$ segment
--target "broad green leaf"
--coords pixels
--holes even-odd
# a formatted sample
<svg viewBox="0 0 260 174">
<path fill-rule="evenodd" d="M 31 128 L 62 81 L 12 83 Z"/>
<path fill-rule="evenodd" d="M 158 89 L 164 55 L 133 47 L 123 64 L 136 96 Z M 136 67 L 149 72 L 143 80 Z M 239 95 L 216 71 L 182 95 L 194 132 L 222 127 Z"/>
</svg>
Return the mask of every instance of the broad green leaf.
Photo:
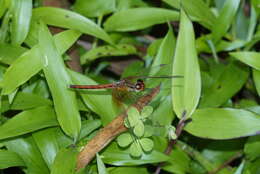
<svg viewBox="0 0 260 174">
<path fill-rule="evenodd" d="M 37 147 L 32 137 L 29 137 L 25 138 L 20 138 L 14 139 L 4 142 L 7 147 L 7 149 L 16 153 L 22 158 L 25 164 L 28 173 L 47 174 L 49 174 L 49 171 L 47 166 L 42 157 L 40 152 Z"/>
<path fill-rule="evenodd" d="M 233 52 L 229 53 L 229 54 L 237 59 L 253 68 L 256 68 L 254 69 L 260 70 L 260 53 L 254 52 L 250 52 L 245 51 L 241 52 Z"/>
<path fill-rule="evenodd" d="M 152 114 L 150 118 L 151 118 L 154 123 L 158 123 L 160 125 L 171 125 L 172 121 L 175 117 L 174 113 L 172 111 L 172 103 L 171 96 L 169 96 L 165 98 L 160 102 L 160 104 Z"/>
<path fill-rule="evenodd" d="M 134 8 L 147 7 L 149 6 L 147 2 L 138 0 L 117 0 L 116 3 L 117 7 L 117 11 L 125 10 L 127 9 Z"/>
<path fill-rule="evenodd" d="M 86 120 L 82 121 L 82 124 L 80 134 L 79 139 L 86 137 L 88 135 L 96 129 L 100 127 L 101 125 L 101 121 L 99 120 Z"/>
<path fill-rule="evenodd" d="M 12 64 L 7 70 L 4 75 L 3 84 L 2 95 L 6 95 L 11 93 L 19 86 L 24 83 L 37 73 L 42 69 L 42 64 L 40 60 L 40 56 L 39 52 L 38 47 L 34 47 L 20 56 L 19 58 L 15 60 Z M 30 66 L 30 69 L 25 67 Z"/>
<path fill-rule="evenodd" d="M 43 158 L 45 161 L 49 169 L 51 169 L 55 158 L 59 150 L 58 143 L 56 139 L 56 128 L 46 128 L 48 129 L 41 130 L 36 132 L 32 134 L 33 138 L 41 153 Z"/>
<path fill-rule="evenodd" d="M 141 158 L 137 159 L 133 159 L 129 154 L 129 149 L 125 150 L 119 149 L 118 145 L 116 143 L 112 143 L 102 154 L 103 157 L 104 155 L 103 161 L 104 163 L 119 166 L 123 165 L 126 166 L 130 166 L 146 164 L 157 163 L 165 161 L 166 161 L 170 158 L 168 156 L 160 152 L 154 150 L 150 153 L 146 154 L 142 154 Z"/>
<path fill-rule="evenodd" d="M 40 107 L 38 108 L 22 112 L 16 115 L 0 126 L 0 139 L 3 139 L 21 135 L 35 131 L 43 128 L 50 127 L 58 125 L 54 111 L 51 107 Z"/>
<path fill-rule="evenodd" d="M 212 28 L 213 24 L 216 19 L 215 15 L 213 14 L 211 10 L 203 0 L 196 0 L 192 1 L 195 3 L 190 3 L 190 1 L 188 0 L 181 0 L 181 3 L 180 0 L 162 0 L 166 3 L 175 8 L 180 8 L 180 3 L 182 7 L 192 19 L 193 20 L 198 22 L 205 27 L 209 29 Z"/>
<path fill-rule="evenodd" d="M 260 71 L 255 69 L 253 69 L 253 78 L 254 82 L 258 95 L 259 97 L 260 95 Z"/>
<path fill-rule="evenodd" d="M 12 44 L 17 45 L 18 45 L 22 44 L 26 37 L 29 31 L 30 23 L 32 12 L 32 0 L 14 0 L 16 1 L 11 1 L 12 20 L 11 25 L 11 40 Z"/>
<path fill-rule="evenodd" d="M 242 139 L 235 139 L 223 141 L 212 141 L 208 143 L 202 151 L 195 153 L 200 153 L 200 154 L 202 158 L 205 158 L 204 161 L 208 160 L 212 162 L 211 165 L 212 163 L 211 167 L 206 164 L 206 162 L 205 161 L 204 165 L 209 167 L 206 168 L 209 169 L 211 168 L 211 170 L 222 164 L 228 160 L 242 151 L 243 147 L 244 139 L 240 138 Z M 200 156 L 198 155 L 197 155 L 198 159 Z M 185 143 L 184 147 L 186 145 Z"/>
<path fill-rule="evenodd" d="M 15 97 L 10 107 L 10 109 L 16 110 L 20 110 L 31 109 L 36 107 L 52 105 L 52 102 L 49 100 L 38 95 L 31 93 L 18 92 Z"/>
<path fill-rule="evenodd" d="M 183 112 L 186 112 L 186 117 L 190 117 L 196 108 L 199 101 L 201 89 L 201 83 L 200 72 L 196 50 L 195 45 L 195 38 L 192 24 L 186 15 L 184 11 L 182 11 L 181 16 L 180 31 L 178 36 L 173 66 L 173 75 L 182 75 L 184 78 L 177 78 L 172 81 L 172 92 L 173 108 L 179 119 L 182 117 Z"/>
<path fill-rule="evenodd" d="M 253 113 L 242 109 L 222 108 L 206 108 L 204 109 L 199 109 L 193 114 L 192 121 L 185 126 L 185 130 L 195 136 L 211 139 L 227 139 L 236 138 L 255 135 L 260 131 L 260 119 L 259 115 Z"/>
<path fill-rule="evenodd" d="M 101 118 L 102 122 L 103 125 L 107 124 L 116 116 L 116 112 L 114 108 L 113 109 L 112 99 L 111 95 L 109 95 L 107 94 L 109 93 L 104 90 L 93 91 L 83 90 L 78 90 L 78 91 L 82 98 L 84 103 L 94 112 L 98 114 Z M 92 85 L 97 84 L 95 81 L 83 75 L 70 70 L 68 70 L 73 82 L 73 84 L 85 84 Z"/>
<path fill-rule="evenodd" d="M 0 0 L 0 8 L 1 6 L 0 11 L 0 17 L 1 19 L 7 9 L 9 4 L 9 2 L 5 0 Z"/>
<path fill-rule="evenodd" d="M 144 151 L 147 152 L 151 151 L 153 148 L 154 144 L 152 140 L 148 138 L 143 138 L 139 140 L 141 146 Z"/>
<path fill-rule="evenodd" d="M 248 16 L 244 11 L 244 6 L 242 2 L 241 5 L 238 9 L 237 15 L 235 17 L 235 25 L 233 25 L 233 28 L 232 28 L 234 32 L 231 33 L 236 36 L 233 36 L 237 38 L 239 38 L 238 39 L 250 41 L 251 40 L 256 26 L 257 20 L 256 14 L 254 8 L 251 6 L 250 14 Z"/>
<path fill-rule="evenodd" d="M 147 172 L 147 167 L 143 167 L 137 166 L 139 167 L 112 167 L 108 168 L 108 170 L 109 174 L 123 174 L 121 173 L 128 174 L 138 174 L 140 173 L 145 174 L 149 174 L 148 170 Z"/>
<path fill-rule="evenodd" d="M 109 31 L 122 31 L 120 32 L 127 31 L 133 31 L 143 29 L 152 26 L 152 25 L 164 23 L 170 21 L 177 21 L 179 18 L 179 13 L 175 11 L 161 8 L 154 8 L 150 7 L 148 8 L 134 8 L 120 11 L 115 13 L 106 20 L 104 24 L 106 30 Z"/>
<path fill-rule="evenodd" d="M 247 43 L 246 41 L 240 40 L 236 40 L 230 41 L 220 40 L 219 42 L 214 45 L 216 53 L 217 52 L 226 51 L 230 51 L 235 50 L 239 48 L 244 47 Z M 197 52 L 199 53 L 203 52 L 210 53 L 212 52 L 212 50 L 209 46 L 209 44 L 208 35 L 204 35 L 196 39 L 196 44 Z"/>
<path fill-rule="evenodd" d="M 101 28 L 96 24 L 87 18 L 76 13 L 71 11 L 59 8 L 47 7 L 41 7 L 39 8 L 35 8 L 33 11 L 33 18 L 37 20 L 43 20 L 46 24 L 54 26 L 67 28 L 76 30 L 86 34 L 89 34 L 96 37 L 101 39 L 109 43 L 113 43 L 112 42 L 108 34 Z"/>
<path fill-rule="evenodd" d="M 107 174 L 108 173 L 104 164 L 101 158 L 98 154 L 96 154 L 97 164 L 98 170 L 98 174 Z"/>
<path fill-rule="evenodd" d="M 114 0 L 77 0 L 74 5 L 74 10 L 79 13 L 85 16 L 90 17 L 96 17 L 103 16 L 116 10 L 116 1 Z"/>
<path fill-rule="evenodd" d="M 256 136 L 252 136 L 248 138 L 246 143 L 245 144 L 244 148 L 244 152 L 247 158 L 252 161 L 259 157 L 260 157 L 260 136 L 258 135 Z"/>
<path fill-rule="evenodd" d="M 0 32 L 1 32 L 0 38 L 0 42 L 2 43 L 6 43 L 9 38 L 9 29 L 11 18 L 12 17 L 11 14 L 10 8 L 5 14 L 1 24 Z"/>
<path fill-rule="evenodd" d="M 212 29 L 212 38 L 215 44 L 217 42 L 225 35 L 233 21 L 235 15 L 238 9 L 240 2 L 240 0 L 227 0 L 229 1 L 225 1 L 225 3 L 220 12 L 218 13 L 220 13 L 216 20 L 214 21 Z"/>
<path fill-rule="evenodd" d="M 128 55 L 135 54 L 137 53 L 136 49 L 133 45 L 125 44 L 118 44 L 114 46 L 105 45 L 107 46 L 102 46 L 95 48 L 92 49 L 88 51 L 83 55 L 81 57 L 81 64 L 84 64 L 90 61 L 92 61 L 98 58 L 114 56 L 124 56 Z"/>
<path fill-rule="evenodd" d="M 173 31 L 171 27 L 169 27 L 169 29 L 166 35 L 162 41 L 159 47 L 158 53 L 157 54 L 154 60 L 152 65 L 153 67 L 158 66 L 162 64 L 171 64 L 174 56 L 175 49 L 176 43 L 176 39 L 174 35 Z M 151 68 L 151 72 L 153 75 L 153 72 Z"/>
<path fill-rule="evenodd" d="M 131 143 L 133 142 L 132 135 L 131 137 L 130 133 L 124 133 L 120 135 L 117 137 L 117 142 L 120 147 L 126 147 Z"/>
<path fill-rule="evenodd" d="M 24 161 L 14 152 L 6 150 L 0 150 L 0 169 L 3 169 L 11 167 L 20 166 L 25 166 Z"/>
<path fill-rule="evenodd" d="M 137 158 L 139 158 L 142 154 L 142 150 L 140 146 L 137 142 L 135 142 L 131 144 L 129 150 L 131 156 Z"/>
<path fill-rule="evenodd" d="M 208 88 L 203 91 L 202 97 L 200 103 L 200 107 L 217 107 L 222 105 L 226 102 L 242 88 L 248 78 L 249 72 L 248 73 L 248 68 L 242 66 L 237 63 L 239 62 L 233 62 L 231 63 L 225 67 L 224 71 L 219 74 L 218 78 L 216 78 L 214 83 Z"/>
<path fill-rule="evenodd" d="M 42 23 L 41 29 L 39 33 L 39 43 L 40 49 L 42 56 L 42 64 L 44 64 L 43 71 L 52 95 L 54 106 L 57 116 L 57 118 L 62 129 L 66 134 L 77 140 L 80 130 L 81 124 L 80 115 L 78 109 L 76 97 L 74 92 L 68 89 L 68 87 L 72 82 L 66 68 L 62 58 L 55 46 L 54 40 L 51 34 L 46 25 Z"/>
<path fill-rule="evenodd" d="M 63 149 L 59 151 L 56 157 L 51 170 L 51 174 L 73 174 L 75 173 L 76 163 L 77 156 L 78 152 L 77 153 L 76 149 L 68 148 L 70 149 Z"/>
<path fill-rule="evenodd" d="M 41 59 L 43 59 L 39 51 L 39 45 L 34 46 L 34 47 L 23 54 L 11 64 L 11 65 L 4 74 L 2 94 L 4 95 L 12 93 L 17 87 L 24 83 L 40 71 L 43 67 L 43 65 Z M 76 40 L 80 35 L 80 33 L 72 30 L 68 30 L 54 36 L 54 39 L 57 50 L 59 50 L 62 55 Z M 30 66 L 30 68 L 26 68 L 26 67 Z"/>
<path fill-rule="evenodd" d="M 172 173 L 187 173 L 191 172 L 190 166 L 191 164 L 191 160 L 189 156 L 184 151 L 177 147 L 176 149 L 175 147 L 169 156 L 171 158 L 168 160 L 166 164 L 163 168 L 165 170 Z"/>
<path fill-rule="evenodd" d="M 251 162 L 248 162 L 245 168 L 243 173 L 248 173 L 252 174 L 257 173 L 259 172 L 260 160 L 259 158 Z"/>
<path fill-rule="evenodd" d="M 19 57 L 26 51 L 27 51 L 27 49 L 23 47 L 19 46 L 15 46 L 8 44 L 0 44 L 0 62 L 1 62 L 5 64 L 9 64 L 13 63 L 13 61 Z"/>
</svg>

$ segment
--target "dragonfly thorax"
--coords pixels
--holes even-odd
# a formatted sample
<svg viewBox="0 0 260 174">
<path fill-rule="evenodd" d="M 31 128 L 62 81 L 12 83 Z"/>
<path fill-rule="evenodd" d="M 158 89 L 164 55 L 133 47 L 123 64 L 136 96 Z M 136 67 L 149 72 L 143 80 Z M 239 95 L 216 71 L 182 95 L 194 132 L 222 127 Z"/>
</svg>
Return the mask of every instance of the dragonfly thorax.
<svg viewBox="0 0 260 174">
<path fill-rule="evenodd" d="M 143 91 L 145 87 L 145 85 L 143 81 L 144 80 L 139 79 L 135 82 L 137 83 L 134 83 L 128 80 L 124 79 L 125 80 L 121 80 L 115 83 L 117 89 L 122 91 L 123 90 L 136 92 Z"/>
</svg>

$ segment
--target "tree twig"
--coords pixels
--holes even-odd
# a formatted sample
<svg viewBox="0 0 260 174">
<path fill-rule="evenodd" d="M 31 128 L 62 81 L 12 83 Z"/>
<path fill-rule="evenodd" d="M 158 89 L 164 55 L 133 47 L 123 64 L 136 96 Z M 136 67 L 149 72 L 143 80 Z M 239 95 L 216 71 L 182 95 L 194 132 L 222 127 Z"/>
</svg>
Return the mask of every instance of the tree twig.
<svg viewBox="0 0 260 174">
<path fill-rule="evenodd" d="M 218 167 L 212 171 L 208 172 L 208 174 L 213 174 L 217 173 L 222 169 L 228 166 L 230 163 L 239 158 L 242 156 L 242 151 L 240 151 L 235 154 L 229 159 L 222 164 Z"/>
<path fill-rule="evenodd" d="M 77 163 L 76 170 L 78 171 L 82 168 L 89 164 L 90 161 L 94 158 L 96 153 L 100 151 L 108 144 L 117 136 L 123 132 L 127 131 L 127 129 L 124 125 L 124 120 L 127 115 L 126 112 L 127 110 L 118 116 L 110 123 L 98 132 L 98 133 L 94 138 L 90 140 L 79 154 L 77 158 Z M 143 107 L 147 105 L 159 92 L 160 90 L 160 86 L 156 86 L 158 87 L 153 88 L 151 92 L 147 95 L 143 96 L 134 104 L 132 106 L 137 108 L 140 112 L 141 111 Z"/>
</svg>

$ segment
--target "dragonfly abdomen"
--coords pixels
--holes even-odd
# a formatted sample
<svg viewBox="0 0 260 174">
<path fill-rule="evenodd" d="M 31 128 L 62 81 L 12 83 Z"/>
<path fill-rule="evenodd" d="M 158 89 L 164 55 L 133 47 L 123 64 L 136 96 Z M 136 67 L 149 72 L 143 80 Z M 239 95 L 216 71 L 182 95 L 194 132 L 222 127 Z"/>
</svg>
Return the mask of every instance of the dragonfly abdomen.
<svg viewBox="0 0 260 174">
<path fill-rule="evenodd" d="M 81 89 L 98 89 L 111 88 L 115 88 L 115 85 L 113 84 L 103 84 L 101 85 L 70 85 L 70 88 Z"/>
</svg>

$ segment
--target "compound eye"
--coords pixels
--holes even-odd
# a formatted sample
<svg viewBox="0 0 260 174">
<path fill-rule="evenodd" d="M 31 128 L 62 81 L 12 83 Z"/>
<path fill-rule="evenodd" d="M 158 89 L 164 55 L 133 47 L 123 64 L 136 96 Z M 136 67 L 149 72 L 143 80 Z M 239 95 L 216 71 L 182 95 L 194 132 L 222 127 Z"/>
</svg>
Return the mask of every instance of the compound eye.
<svg viewBox="0 0 260 174">
<path fill-rule="evenodd" d="M 135 86 L 136 90 L 140 91 L 143 90 L 144 90 L 144 85 L 143 80 L 138 79 L 136 85 Z"/>
<path fill-rule="evenodd" d="M 141 88 L 141 85 L 137 84 L 136 84 L 135 88 L 138 90 L 142 89 Z"/>
</svg>

